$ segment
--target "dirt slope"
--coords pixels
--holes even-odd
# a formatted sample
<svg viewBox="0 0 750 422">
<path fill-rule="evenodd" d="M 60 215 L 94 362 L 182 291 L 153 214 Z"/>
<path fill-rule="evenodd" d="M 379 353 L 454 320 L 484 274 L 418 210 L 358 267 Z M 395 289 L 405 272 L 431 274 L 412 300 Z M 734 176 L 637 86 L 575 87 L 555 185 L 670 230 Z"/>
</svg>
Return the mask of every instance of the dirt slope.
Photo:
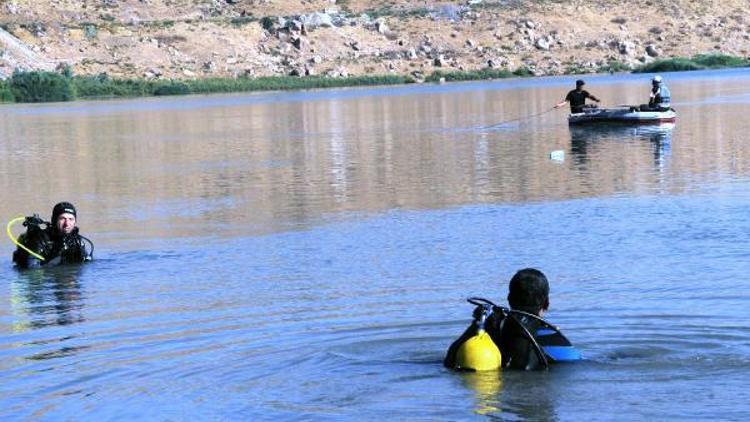
<svg viewBox="0 0 750 422">
<path fill-rule="evenodd" d="M 0 25 L 23 44 L 1 37 L 0 75 L 8 75 L 15 68 L 45 68 L 62 63 L 71 65 L 76 74 L 97 74 L 103 72 L 119 77 L 180 78 L 251 75 L 325 74 L 332 76 L 390 73 L 424 75 L 436 70 L 470 70 L 490 67 L 514 69 L 524 65 L 539 75 L 592 70 L 611 61 L 635 65 L 659 58 L 717 52 L 746 57 L 750 48 L 748 12 L 750 1 L 633 0 L 629 1 L 528 1 L 524 0 L 455 2 L 332 0 L 291 1 L 279 0 L 112 0 L 96 1 L 50 0 L 10 0 L 0 2 Z"/>
</svg>

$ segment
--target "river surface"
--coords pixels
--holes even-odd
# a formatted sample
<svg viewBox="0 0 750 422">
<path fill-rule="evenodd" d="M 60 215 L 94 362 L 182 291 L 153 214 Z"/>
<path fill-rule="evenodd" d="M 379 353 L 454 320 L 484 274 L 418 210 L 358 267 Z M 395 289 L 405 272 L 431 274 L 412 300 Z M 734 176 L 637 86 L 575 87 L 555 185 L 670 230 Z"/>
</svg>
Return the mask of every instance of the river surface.
<svg viewBox="0 0 750 422">
<path fill-rule="evenodd" d="M 396 87 L 0 106 L 0 216 L 5 220 L 37 212 L 47 219 L 55 202 L 69 200 L 79 208 L 78 227 L 96 243 L 95 261 L 85 266 L 17 272 L 9 261 L 13 246 L 6 238 L 0 250 L 0 416 L 1 420 L 372 420 L 385 417 L 397 420 L 746 420 L 750 414 L 750 218 L 750 71 L 665 74 L 679 117 L 675 126 L 570 129 L 563 110 L 548 111 L 574 85 L 571 77 Z M 444 351 L 472 320 L 467 296 L 482 296 L 504 304 L 509 277 L 524 266 L 542 269 L 552 282 L 548 319 L 559 326 L 583 353 L 585 360 L 540 372 L 456 373 L 441 367 Z M 587 89 L 611 106 L 645 102 L 649 88 L 649 74 L 588 77 Z"/>
</svg>

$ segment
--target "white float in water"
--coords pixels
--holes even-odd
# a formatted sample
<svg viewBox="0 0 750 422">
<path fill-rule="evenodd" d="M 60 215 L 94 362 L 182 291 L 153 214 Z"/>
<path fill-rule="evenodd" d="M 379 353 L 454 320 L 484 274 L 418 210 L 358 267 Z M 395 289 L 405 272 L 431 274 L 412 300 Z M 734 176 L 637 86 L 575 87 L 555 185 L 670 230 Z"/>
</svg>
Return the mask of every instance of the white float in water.
<svg viewBox="0 0 750 422">
<path fill-rule="evenodd" d="M 564 161 L 565 157 L 565 153 L 564 150 L 556 150 L 551 152 L 549 156 L 550 160 L 557 161 Z"/>
</svg>

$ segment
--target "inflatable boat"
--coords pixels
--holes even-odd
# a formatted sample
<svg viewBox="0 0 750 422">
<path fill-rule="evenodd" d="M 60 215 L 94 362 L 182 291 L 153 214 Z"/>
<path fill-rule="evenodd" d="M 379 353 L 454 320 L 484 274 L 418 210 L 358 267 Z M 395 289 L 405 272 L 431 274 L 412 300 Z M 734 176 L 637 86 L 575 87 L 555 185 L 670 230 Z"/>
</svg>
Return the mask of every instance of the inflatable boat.
<svg viewBox="0 0 750 422">
<path fill-rule="evenodd" d="M 576 125 L 600 123 L 646 124 L 653 124 L 672 123 L 676 121 L 676 112 L 672 109 L 664 111 L 644 111 L 638 110 L 632 107 L 623 107 L 619 108 L 596 108 L 586 109 L 580 113 L 569 114 L 568 121 L 570 125 Z"/>
</svg>

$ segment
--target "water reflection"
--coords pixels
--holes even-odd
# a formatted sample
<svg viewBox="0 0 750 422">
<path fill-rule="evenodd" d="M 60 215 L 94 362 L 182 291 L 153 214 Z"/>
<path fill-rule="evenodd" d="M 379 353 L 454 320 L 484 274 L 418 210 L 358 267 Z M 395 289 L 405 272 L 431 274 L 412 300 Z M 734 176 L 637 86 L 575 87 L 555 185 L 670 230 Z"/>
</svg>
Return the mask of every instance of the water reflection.
<svg viewBox="0 0 750 422">
<path fill-rule="evenodd" d="M 428 208 L 478 203 L 517 202 L 606 195 L 657 188 L 677 192 L 685 189 L 693 173 L 715 174 L 715 169 L 744 174 L 748 145 L 735 140 L 730 146 L 715 142 L 743 122 L 741 107 L 734 105 L 721 112 L 698 113 L 695 107 L 681 106 L 679 146 L 669 161 L 670 127 L 609 127 L 568 129 L 563 115 L 551 113 L 489 130 L 474 130 L 537 113 L 559 99 L 562 80 L 542 80 L 403 88 L 402 95 L 390 95 L 390 90 L 340 90 L 327 93 L 240 95 L 187 99 L 141 100 L 80 104 L 92 114 L 41 106 L 8 107 L 8 114 L 0 117 L 0 184 L 15 203 L 0 204 L 0 212 L 15 214 L 19 203 L 42 208 L 42 197 L 28 193 L 44 190 L 87 194 L 77 202 L 81 208 L 99 211 L 86 216 L 86 225 L 111 234 L 112 243 L 122 245 L 124 236 L 129 239 L 248 235 L 304 228 L 339 212 L 379 212 L 393 207 Z M 602 96 L 636 102 L 642 95 L 642 85 L 617 78 L 601 87 Z M 572 166 L 550 165 L 548 152 L 565 149 L 572 138 Z M 687 102 L 696 100 L 704 91 L 688 95 L 683 89 L 695 83 L 673 86 Z M 651 177 L 654 170 L 668 167 L 682 178 Z M 716 91 L 713 85 L 705 89 L 713 95 Z M 67 169 L 79 169 L 74 176 Z"/>
<path fill-rule="evenodd" d="M 13 327 L 15 332 L 20 332 L 55 325 L 69 325 L 85 321 L 83 314 L 84 298 L 83 290 L 79 281 L 83 266 L 76 265 L 63 267 L 29 270 L 21 272 L 11 285 L 11 300 L 14 317 Z"/>
<path fill-rule="evenodd" d="M 555 385 L 559 380 L 549 376 L 552 371 L 548 372 L 542 371 L 538 372 L 514 371 L 506 372 L 505 386 L 500 397 L 503 403 L 503 413 L 498 420 L 526 420 L 553 421 L 561 419 L 558 412 L 559 386 Z M 514 415 L 511 417 L 504 417 L 507 415 Z"/>
<path fill-rule="evenodd" d="M 478 372 L 467 372 L 461 373 L 463 384 L 468 388 L 474 391 L 476 399 L 475 413 L 482 415 L 498 414 L 501 410 L 500 393 L 503 387 L 502 371 L 480 371 Z"/>
<path fill-rule="evenodd" d="M 521 371 L 510 371 L 504 374 L 503 371 L 481 371 L 477 372 L 464 372 L 460 373 L 463 385 L 474 392 L 475 396 L 474 413 L 486 417 L 491 420 L 514 420 L 519 418 L 523 420 L 557 420 L 557 415 L 555 403 L 551 397 L 548 373 L 532 373 Z"/>
<path fill-rule="evenodd" d="M 590 159 L 591 150 L 600 144 L 610 141 L 649 141 L 652 153 L 654 168 L 663 169 L 671 152 L 671 144 L 672 134 L 675 124 L 670 122 L 669 124 L 632 126 L 626 125 L 606 125 L 570 126 L 571 142 L 571 154 L 577 167 L 586 169 Z"/>
</svg>

